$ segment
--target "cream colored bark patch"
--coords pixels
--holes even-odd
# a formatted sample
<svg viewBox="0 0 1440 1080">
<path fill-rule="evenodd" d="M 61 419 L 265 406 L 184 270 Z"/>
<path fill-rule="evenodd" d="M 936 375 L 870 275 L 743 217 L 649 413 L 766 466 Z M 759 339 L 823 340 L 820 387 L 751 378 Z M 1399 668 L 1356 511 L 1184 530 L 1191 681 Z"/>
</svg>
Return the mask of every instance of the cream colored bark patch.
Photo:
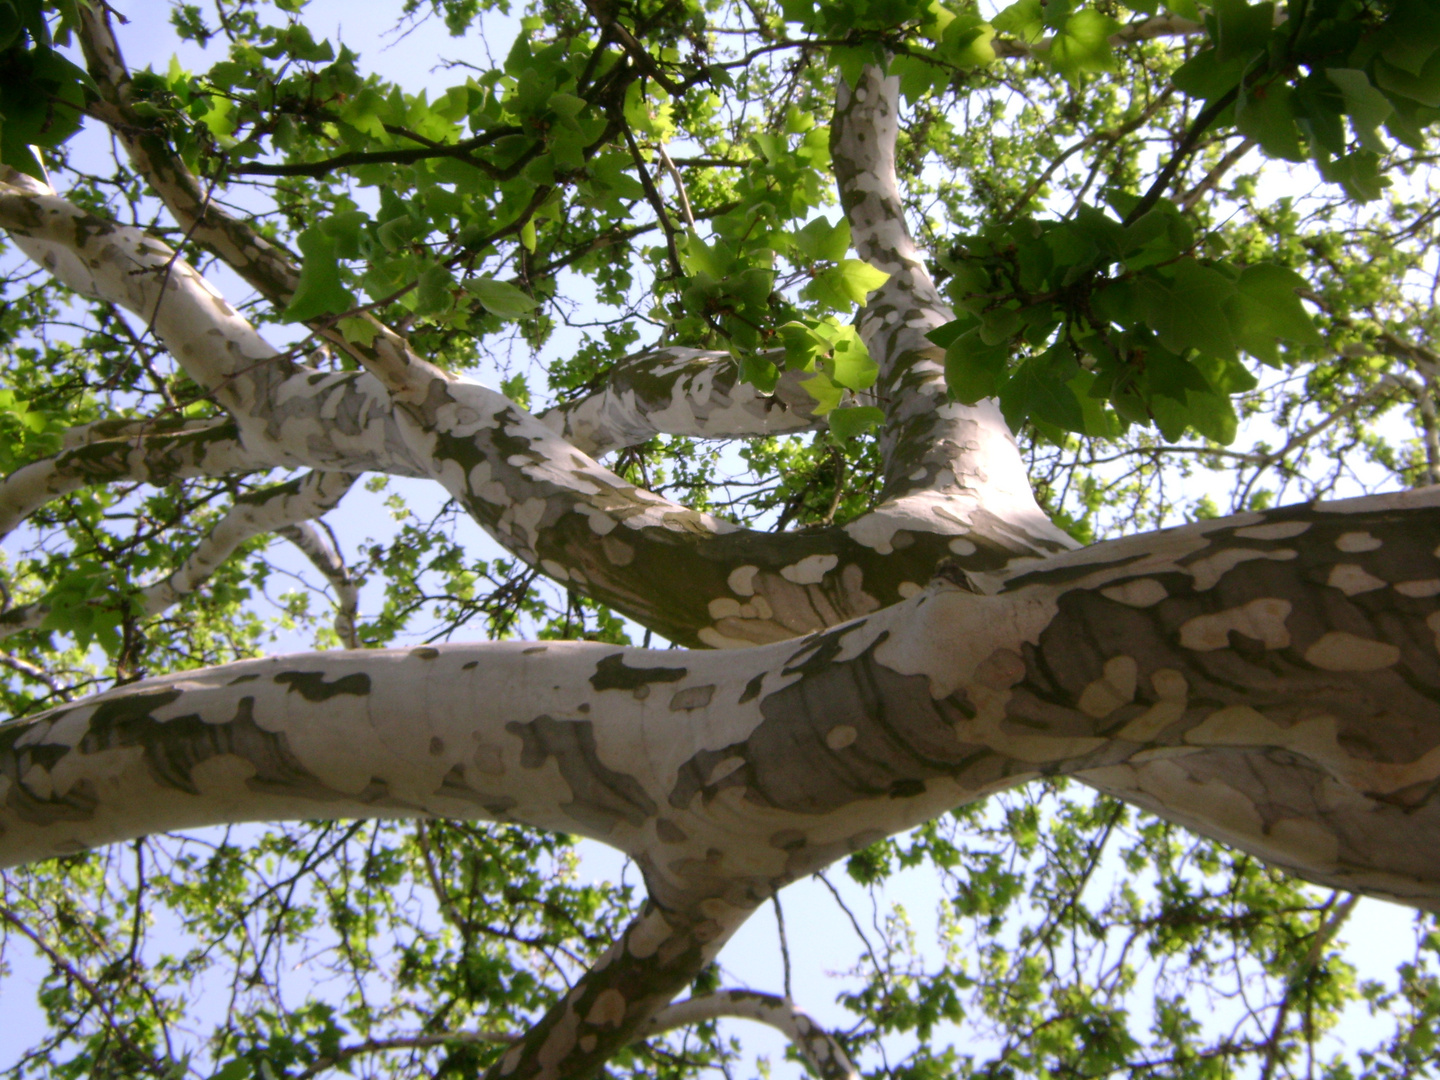
<svg viewBox="0 0 1440 1080">
<path fill-rule="evenodd" d="M 858 736 L 858 731 L 851 725 L 837 725 L 828 732 L 825 737 L 826 744 L 830 749 L 838 751 L 854 743 Z"/>
<path fill-rule="evenodd" d="M 1151 578 L 1140 578 L 1102 589 L 1101 594 L 1110 599 L 1134 608 L 1144 608 L 1151 607 L 1167 597 L 1168 593 L 1160 582 Z"/>
<path fill-rule="evenodd" d="M 755 591 L 753 582 L 759 568 L 753 565 L 745 565 L 732 570 L 728 576 L 727 583 L 731 591 L 740 596 L 752 596 Z"/>
<path fill-rule="evenodd" d="M 1356 553 L 1374 550 L 1382 546 L 1382 541 L 1367 532 L 1358 531 L 1344 533 L 1335 541 L 1335 545 L 1339 550 L 1349 553 Z"/>
<path fill-rule="evenodd" d="M 1303 534 L 1311 528 L 1311 522 L 1294 521 L 1252 526 L 1236 529 L 1234 535 L 1240 538 L 1258 540 L 1282 540 Z"/>
<path fill-rule="evenodd" d="M 620 991 L 612 987 L 604 990 L 597 997 L 586 1016 L 586 1022 L 595 1026 L 618 1026 L 624 1019 L 626 1011 L 626 999 Z"/>
<path fill-rule="evenodd" d="M 1232 547 L 1223 549 L 1212 556 L 1190 563 L 1184 569 L 1193 576 L 1195 589 L 1203 592 L 1212 588 L 1231 570 L 1243 563 L 1259 559 L 1278 561 L 1288 561 L 1297 557 L 1297 552 L 1291 549 L 1270 550 Z"/>
<path fill-rule="evenodd" d="M 1180 642 L 1182 647 L 1198 651 L 1212 651 L 1228 647 L 1230 631 L 1234 631 L 1263 643 L 1266 649 L 1278 649 L 1288 647 L 1291 639 L 1285 621 L 1293 607 L 1287 600 L 1266 597 L 1258 599 L 1241 606 L 1208 615 L 1198 616 L 1187 621 L 1180 627 Z"/>
<path fill-rule="evenodd" d="M 1148 742 L 1156 738 L 1164 731 L 1183 718 L 1186 707 L 1183 702 L 1167 701 L 1160 701 L 1151 706 L 1145 713 L 1131 721 L 1118 732 L 1118 737 L 1132 742 Z"/>
<path fill-rule="evenodd" d="M 1306 661 L 1324 670 L 1335 671 L 1366 671 L 1377 670 L 1392 666 L 1399 660 L 1401 654 L 1398 647 L 1389 643 L 1359 637 L 1346 632 L 1333 631 L 1326 634 L 1306 650 L 1305 657 Z"/>
<path fill-rule="evenodd" d="M 1383 588 L 1388 584 L 1355 564 L 1341 563 L 1332 568 L 1327 580 L 1328 586 L 1339 590 L 1350 596 L 1357 595 Z"/>
<path fill-rule="evenodd" d="M 1397 583 L 1394 587 L 1395 591 L 1405 596 L 1415 598 L 1426 598 L 1440 593 L 1440 578 L 1414 580 Z"/>
<path fill-rule="evenodd" d="M 1137 679 L 1137 664 L 1132 656 L 1120 656 L 1109 659 L 1104 666 L 1102 677 L 1089 683 L 1082 692 L 1078 702 L 1079 708 L 1087 715 L 1098 719 L 1106 716 L 1134 699 Z"/>
<path fill-rule="evenodd" d="M 809 556 L 781 569 L 779 574 L 787 580 L 799 585 L 817 584 L 822 581 L 827 573 L 838 565 L 838 556 L 831 554 Z"/>
</svg>

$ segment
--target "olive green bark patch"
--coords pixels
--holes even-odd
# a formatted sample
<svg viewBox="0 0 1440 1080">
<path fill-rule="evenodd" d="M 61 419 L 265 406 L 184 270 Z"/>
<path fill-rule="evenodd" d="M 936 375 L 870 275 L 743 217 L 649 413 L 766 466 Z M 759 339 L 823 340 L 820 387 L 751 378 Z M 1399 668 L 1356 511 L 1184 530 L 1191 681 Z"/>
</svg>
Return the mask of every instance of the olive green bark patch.
<svg viewBox="0 0 1440 1080">
<path fill-rule="evenodd" d="M 634 777 L 611 769 L 601 762 L 597 751 L 593 722 L 556 720 L 549 716 L 541 716 L 528 723 L 509 722 L 505 729 L 522 740 L 521 764 L 526 768 L 539 769 L 551 757 L 555 758 L 561 774 L 573 793 L 573 801 L 562 806 L 577 822 L 604 833 L 611 832 L 622 820 L 635 827 L 656 814 L 658 807 Z"/>
<path fill-rule="evenodd" d="M 688 673 L 688 669 L 667 667 L 633 668 L 624 665 L 624 653 L 616 653 L 597 662 L 595 674 L 589 680 L 593 688 L 598 691 L 615 689 L 622 690 L 633 690 L 652 683 L 667 683 L 682 680 Z"/>
<path fill-rule="evenodd" d="M 340 695 L 365 696 L 371 691 L 371 681 L 369 675 L 362 672 L 356 672 L 329 683 L 325 682 L 323 672 L 284 672 L 273 677 L 276 683 L 289 686 L 290 691 L 300 693 L 305 700 L 312 702 L 321 702 Z"/>
</svg>

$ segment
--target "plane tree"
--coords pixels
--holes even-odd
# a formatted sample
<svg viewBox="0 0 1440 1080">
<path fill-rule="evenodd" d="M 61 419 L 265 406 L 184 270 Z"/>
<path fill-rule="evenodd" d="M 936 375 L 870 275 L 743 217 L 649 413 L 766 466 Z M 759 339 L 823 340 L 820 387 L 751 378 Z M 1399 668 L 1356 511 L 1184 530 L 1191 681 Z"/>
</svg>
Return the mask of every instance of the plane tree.
<svg viewBox="0 0 1440 1080">
<path fill-rule="evenodd" d="M 175 5 L 168 30 L 197 62 L 135 70 L 126 36 L 159 32 L 151 11 L 13 0 L 0 10 L 0 224 L 9 239 L 3 331 L 5 725 L 0 726 L 0 859 L 10 867 L 0 922 L 51 965 L 41 997 L 53 1025 L 16 1074 L 307 1077 L 354 1067 L 397 1075 L 693 1075 L 734 1058 L 714 1021 L 738 1016 L 778 1026 L 817 1075 L 1011 1073 L 1299 1071 L 1356 986 L 1333 946 L 1360 893 L 1431 911 L 1440 905 L 1433 792 L 1440 774 L 1440 451 L 1432 352 L 1436 198 L 1425 139 L 1440 106 L 1440 14 L 1420 0 L 936 3 L 784 0 L 404 4 L 401 28 L 437 18 L 456 39 L 443 89 L 421 92 L 366 71 L 368 42 L 324 40 L 298 0 Z M 951 966 L 920 971 L 892 920 L 862 966 L 851 1031 L 824 1031 L 789 995 L 724 987 L 716 961 L 728 939 L 787 884 L 841 862 L 860 885 L 923 862 L 947 883 Z M 1423 956 L 1369 1003 L 1400 1018 L 1366 1070 L 1427 1068 L 1437 989 Z M 186 1046 L 188 989 L 226 968 L 231 1001 L 213 1032 Z M 293 1005 L 282 958 L 308 939 L 342 987 Z M 623 852 L 636 880 L 584 887 L 573 875 L 577 835 Z M 1190 989 L 1254 988 L 1229 1033 L 1203 1034 Z M 259 595 L 293 572 L 278 545 L 304 560 L 335 613 L 292 591 L 269 622 Z M 996 1040 L 988 1057 L 942 1038 L 968 1011 Z M 383 543 L 343 503 L 368 496 L 400 522 Z M 266 656 L 277 624 L 313 634 L 317 652 Z M 1107 859 L 1147 882 L 1091 895 Z M 467 551 L 464 523 L 483 527 L 504 555 Z M 150 927 L 170 922 L 196 942 L 174 955 Z M 899 1065 L 883 1057 L 896 1031 L 918 1040 Z"/>
</svg>

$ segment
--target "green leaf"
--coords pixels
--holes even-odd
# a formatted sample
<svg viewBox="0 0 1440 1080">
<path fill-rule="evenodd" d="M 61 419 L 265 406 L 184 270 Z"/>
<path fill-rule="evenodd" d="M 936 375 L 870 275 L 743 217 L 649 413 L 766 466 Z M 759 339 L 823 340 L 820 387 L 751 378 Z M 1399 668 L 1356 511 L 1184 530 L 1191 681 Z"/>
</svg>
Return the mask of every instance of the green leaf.
<svg viewBox="0 0 1440 1080">
<path fill-rule="evenodd" d="M 863 390 L 873 386 L 878 376 L 878 368 L 855 327 L 849 324 L 839 328 L 841 332 L 834 344 L 832 355 L 825 367 L 835 383 L 851 390 Z"/>
<path fill-rule="evenodd" d="M 1318 164 L 1321 175 L 1328 181 L 1340 184 L 1351 198 L 1357 201 L 1366 202 L 1378 199 L 1391 182 L 1380 174 L 1380 156 L 1372 151 L 1361 150 L 1354 153 L 1328 161 L 1322 159 Z"/>
<path fill-rule="evenodd" d="M 837 407 L 845 394 L 844 388 L 840 387 L 824 372 L 820 371 L 801 381 L 800 385 L 817 403 L 813 411 L 816 415 L 825 416 Z"/>
<path fill-rule="evenodd" d="M 1008 424 L 1014 429 L 1031 416 L 1065 430 L 1084 433 L 1085 425 L 1084 414 L 1075 393 L 1068 384 L 1079 370 L 1077 364 L 1060 346 L 1037 356 L 1032 356 L 1021 362 L 1001 388 L 999 396 L 1002 411 Z"/>
<path fill-rule="evenodd" d="M 339 320 L 337 326 L 345 340 L 352 343 L 357 343 L 367 347 L 372 345 L 380 329 L 379 324 L 372 319 L 362 316 L 353 316 Z"/>
<path fill-rule="evenodd" d="M 1235 126 L 1241 133 L 1254 139 L 1265 153 L 1271 156 L 1294 162 L 1303 162 L 1307 156 L 1300 142 L 1300 131 L 1296 124 L 1291 100 L 1293 92 L 1290 86 L 1277 79 L 1242 95 L 1237 105 Z"/>
<path fill-rule="evenodd" d="M 1009 344 L 993 344 L 985 342 L 977 328 L 972 328 L 950 341 L 946 349 L 945 368 L 947 386 L 956 399 L 965 404 L 972 404 L 996 394 L 1004 376 L 1010 353 Z"/>
<path fill-rule="evenodd" d="M 1250 4 L 1243 0 L 1215 0 L 1212 6 L 1217 26 L 1216 38 L 1218 58 L 1221 62 L 1240 60 L 1247 63 L 1266 48 L 1275 29 L 1275 4 L 1270 2 Z"/>
<path fill-rule="evenodd" d="M 1322 348 L 1326 343 L 1301 302 L 1298 291 L 1307 288 L 1305 280 L 1292 271 L 1273 264 L 1258 264 L 1244 269 L 1235 285 L 1235 295 L 1227 303 L 1227 309 L 1237 342 L 1244 351 L 1271 365 L 1279 365 L 1277 342 L 1286 341 L 1301 346 Z"/>
<path fill-rule="evenodd" d="M 1328 68 L 1325 73 L 1330 80 L 1341 89 L 1356 137 L 1366 149 L 1383 154 L 1388 148 L 1377 129 L 1390 117 L 1395 109 L 1385 95 L 1375 88 L 1364 71 L 1350 68 Z"/>
<path fill-rule="evenodd" d="M 486 310 L 503 319 L 514 320 L 530 314 L 537 306 L 537 301 L 514 285 L 489 277 L 473 277 L 462 281 L 463 288 L 474 296 Z"/>
<path fill-rule="evenodd" d="M 865 261 L 857 259 L 844 259 L 838 264 L 839 285 L 844 294 L 855 304 L 864 304 L 869 294 L 880 287 L 889 279 L 890 275 L 871 266 Z"/>
<path fill-rule="evenodd" d="M 808 259 L 841 262 L 851 245 L 851 232 L 849 222 L 843 218 L 833 224 L 824 217 L 817 217 L 793 234 L 795 250 Z"/>
<path fill-rule="evenodd" d="M 1236 346 L 1226 314 L 1226 305 L 1236 294 L 1235 283 L 1217 271 L 1187 256 L 1170 268 L 1171 282 L 1153 273 L 1137 282 L 1137 291 L 1146 321 L 1167 348 L 1178 354 L 1194 348 L 1211 355 L 1232 356 Z"/>
<path fill-rule="evenodd" d="M 870 406 L 851 406 L 832 409 L 827 416 L 831 435 L 844 445 L 856 436 L 866 431 L 880 427 L 885 422 L 885 414 L 881 409 Z"/>
<path fill-rule="evenodd" d="M 1053 67 L 1071 83 L 1076 83 L 1084 72 L 1111 72 L 1118 69 L 1109 39 L 1122 27 L 1118 21 L 1091 8 L 1085 8 L 1068 18 L 1061 29 L 1055 34 L 1048 52 L 1048 58 Z"/>
<path fill-rule="evenodd" d="M 304 257 L 296 290 L 282 317 L 288 320 L 302 322 L 344 312 L 357 306 L 354 295 L 343 283 L 336 253 L 336 242 L 320 227 L 311 227 L 300 234 L 296 241 Z"/>
</svg>

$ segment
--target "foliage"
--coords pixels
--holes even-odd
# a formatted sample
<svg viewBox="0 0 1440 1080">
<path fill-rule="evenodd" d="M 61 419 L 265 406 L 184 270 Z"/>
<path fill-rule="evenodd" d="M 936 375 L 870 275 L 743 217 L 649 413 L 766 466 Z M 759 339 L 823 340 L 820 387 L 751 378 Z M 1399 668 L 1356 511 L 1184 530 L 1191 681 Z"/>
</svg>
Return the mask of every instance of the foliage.
<svg viewBox="0 0 1440 1080">
<path fill-rule="evenodd" d="M 834 191 L 829 135 L 834 83 L 878 62 L 899 76 L 905 103 L 899 159 L 906 214 L 958 318 L 934 334 L 956 400 L 998 396 L 1049 511 L 1084 541 L 1278 501 L 1440 481 L 1434 298 L 1440 198 L 1427 149 L 1440 111 L 1440 9 L 1426 0 L 1020 1 L 1003 7 L 966 0 L 532 0 L 406 0 L 403 27 L 443 24 L 462 56 L 429 91 L 372 72 L 372 42 L 328 41 L 299 0 L 219 0 L 170 8 L 177 48 L 204 59 L 133 73 L 125 123 L 172 150 L 222 202 L 302 260 L 294 296 L 248 304 L 255 320 L 302 326 L 294 350 L 341 369 L 316 335 L 330 328 L 366 341 L 376 314 L 441 365 L 503 378 L 512 399 L 567 400 L 601 385 L 621 355 L 654 343 L 730 350 L 745 379 L 768 393 L 795 371 L 831 422 L 828 436 L 757 439 L 727 451 L 668 436 L 620 452 L 614 470 L 647 488 L 760 528 L 799 529 L 855 519 L 879 499 L 874 372 L 853 316 L 884 275 L 856 257 Z M 507 827 L 426 824 L 294 825 L 156 839 L 5 875 L 0 917 L 5 959 L 38 950 L 47 1029 L 9 1076 L 299 1078 L 337 1069 L 387 1076 L 473 1076 L 608 943 L 641 899 L 631 879 L 584 884 L 570 839 Z M 842 1037 L 873 1076 L 1423 1076 L 1435 1073 L 1440 937 L 1421 926 L 1414 960 L 1385 985 L 1358 982 L 1337 949 L 1348 905 L 1169 825 L 1052 785 L 967 809 L 850 858 L 838 898 L 881 897 L 842 1000 L 854 1022 Z M 122 680 L 257 655 L 277 639 L 336 645 L 317 596 L 270 545 L 254 541 L 169 614 L 145 618 L 133 598 L 196 546 L 230 499 L 267 483 L 253 477 L 85 487 L 50 502 L 13 538 L 2 569 L 5 604 L 48 603 L 46 624 L 6 640 L 4 707 L 19 716 Z M 371 515 L 346 542 L 353 575 L 369 585 L 358 638 L 367 646 L 440 640 L 454 633 L 628 641 L 638 628 L 510 558 L 483 553 L 454 505 L 372 480 Z M 4 265 L 0 465 L 7 473 L 57 451 L 69 426 L 158 414 L 176 422 L 220 416 L 134 319 L 70 294 L 16 257 Z M 31 144 L 76 203 L 159 227 L 199 267 L 213 258 L 167 219 L 124 154 L 74 133 L 96 90 L 59 50 L 75 8 L 0 0 L 0 162 L 38 174 Z M 710 1025 L 636 1045 L 610 1075 L 685 1077 L 752 1066 L 724 1028 Z M 944 893 L 939 944 L 925 951 L 883 884 L 918 866 L 939 877 Z M 1394 1033 L 1343 1058 L 1325 1036 L 1352 1002 L 1388 1019 Z M 136 2 L 127 14 L 154 33 L 153 10 Z M 1129 33 L 1152 17 L 1170 20 L 1157 36 Z M 1203 995 L 1237 1004 L 1217 1020 Z"/>
</svg>

